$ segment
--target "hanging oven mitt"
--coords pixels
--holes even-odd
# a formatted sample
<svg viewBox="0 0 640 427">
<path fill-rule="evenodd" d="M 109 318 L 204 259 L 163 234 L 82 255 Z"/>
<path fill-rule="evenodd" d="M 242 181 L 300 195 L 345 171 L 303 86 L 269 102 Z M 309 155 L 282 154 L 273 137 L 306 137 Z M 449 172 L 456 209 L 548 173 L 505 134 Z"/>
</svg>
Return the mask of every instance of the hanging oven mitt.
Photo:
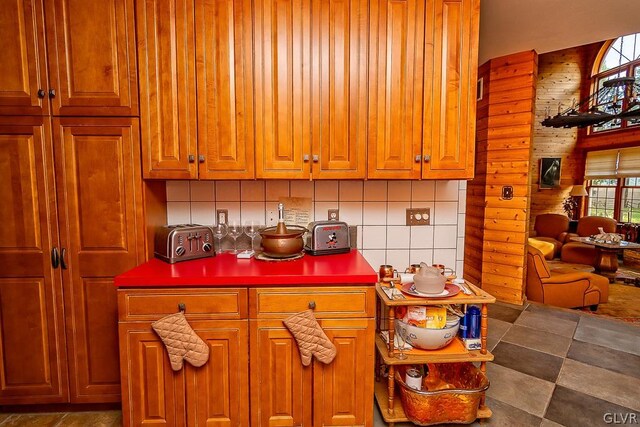
<svg viewBox="0 0 640 427">
<path fill-rule="evenodd" d="M 182 369 L 183 365 L 183 359 L 195 367 L 199 367 L 203 365 L 208 361 L 209 355 L 209 348 L 206 344 L 193 330 L 188 323 L 182 311 L 181 312 L 166 316 L 151 324 L 152 327 L 164 343 L 170 359 L 172 369 L 175 371 Z"/>
<path fill-rule="evenodd" d="M 285 325 L 291 332 L 294 336 L 297 342 L 301 356 L 302 364 L 307 367 L 310 363 L 313 355 L 321 362 L 327 364 L 331 363 L 336 356 L 337 350 L 334 344 L 330 341 L 317 321 L 311 310 L 307 310 L 291 316 L 283 321 Z"/>
</svg>

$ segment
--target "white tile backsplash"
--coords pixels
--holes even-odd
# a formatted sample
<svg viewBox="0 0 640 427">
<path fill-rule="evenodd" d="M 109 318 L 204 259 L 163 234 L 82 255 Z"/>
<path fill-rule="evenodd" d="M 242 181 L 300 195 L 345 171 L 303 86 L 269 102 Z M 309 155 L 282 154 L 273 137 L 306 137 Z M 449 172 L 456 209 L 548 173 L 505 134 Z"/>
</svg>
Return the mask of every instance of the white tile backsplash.
<svg viewBox="0 0 640 427">
<path fill-rule="evenodd" d="M 215 224 L 215 209 L 228 209 L 230 221 L 244 222 L 248 220 L 260 221 L 267 225 L 273 225 L 277 219 L 277 201 L 283 197 L 303 197 L 312 199 L 312 211 L 310 220 L 327 220 L 327 209 L 340 208 L 340 219 L 357 228 L 357 246 L 376 271 L 381 264 L 389 263 L 403 271 L 410 263 L 425 262 L 429 264 L 436 262 L 455 267 L 460 277 L 464 252 L 464 234 L 466 194 L 466 181 L 369 181 L 339 180 L 312 181 L 258 180 L 249 181 L 167 181 L 167 222 L 171 224 L 195 222 L 210 225 Z M 429 207 L 431 211 L 431 226 L 406 227 L 406 210 L 410 207 Z"/>
</svg>

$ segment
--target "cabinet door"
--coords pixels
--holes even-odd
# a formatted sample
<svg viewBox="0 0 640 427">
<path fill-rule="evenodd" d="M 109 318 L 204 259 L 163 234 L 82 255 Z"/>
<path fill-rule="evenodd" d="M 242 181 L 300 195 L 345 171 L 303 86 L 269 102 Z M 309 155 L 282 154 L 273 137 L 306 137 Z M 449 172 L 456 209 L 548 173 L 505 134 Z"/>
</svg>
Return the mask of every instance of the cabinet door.
<svg viewBox="0 0 640 427">
<path fill-rule="evenodd" d="M 250 0 L 196 0 L 196 46 L 198 94 L 198 151 L 205 161 L 199 161 L 199 177 L 206 179 L 225 179 L 254 178 L 254 144 L 252 62 L 253 53 L 252 42 L 252 16 Z"/>
<path fill-rule="evenodd" d="M 432 84 L 425 85 L 424 142 L 425 140 L 423 178 L 440 179 L 463 178 L 473 178 L 475 146 L 475 119 L 478 29 L 479 4 L 478 0 L 430 0 L 434 5 L 434 15 L 428 15 L 427 51 L 425 57 L 425 67 L 426 81 L 432 80 Z"/>
<path fill-rule="evenodd" d="M 49 67 L 51 74 L 51 88 L 56 91 L 52 107 L 54 115 L 132 116 L 138 114 L 137 81 L 133 0 L 107 0 L 97 1 L 75 0 L 46 0 L 46 17 Z"/>
<path fill-rule="evenodd" d="M 230 321 L 212 321 L 190 322 L 191 326 L 201 339 L 207 343 L 210 353 L 208 362 L 200 368 L 195 368 L 190 365 L 186 365 L 187 392 L 187 423 L 191 426 L 249 426 L 249 394 L 248 359 L 249 345 L 247 320 L 232 320 Z"/>
<path fill-rule="evenodd" d="M 143 162 L 144 178 L 164 178 L 197 179 L 196 98 L 194 12 L 193 0 L 138 0 L 137 5 L 137 32 L 140 90 L 140 109 Z"/>
<path fill-rule="evenodd" d="M 67 398 L 66 371 L 62 309 L 62 289 L 59 271 L 52 268 L 51 253 L 57 245 L 57 227 L 55 193 L 49 123 L 43 123 L 43 117 L 0 117 L 0 191 L 4 204 L 0 212 L 0 318 L 1 326 L 0 332 L 0 404 L 65 402 Z"/>
<path fill-rule="evenodd" d="M 422 151 L 422 120 L 423 66 L 425 1 L 416 0 L 371 0 L 370 5 L 369 106 L 368 151 L 368 178 L 401 179 L 416 179 L 420 177 L 421 163 L 419 157 Z"/>
<path fill-rule="evenodd" d="M 373 424 L 373 409 L 374 379 L 372 373 L 374 371 L 375 319 L 331 320 L 324 319 L 319 322 L 325 333 L 337 348 L 337 354 L 332 363 L 326 365 L 314 359 L 313 387 L 314 401 L 314 426 L 369 426 Z"/>
<path fill-rule="evenodd" d="M 303 367 L 297 344 L 293 336 L 284 326 L 281 320 L 250 320 L 250 356 L 252 363 L 250 367 L 251 385 L 251 426 L 311 426 L 312 408 L 312 366 Z"/>
<path fill-rule="evenodd" d="M 185 397 L 185 369 L 176 372 L 172 370 L 169 358 L 163 343 L 148 323 L 121 323 L 119 327 L 120 333 L 120 355 L 122 366 L 127 367 L 122 373 L 122 403 L 123 423 L 125 427 L 151 424 L 162 426 L 186 426 Z"/>
<path fill-rule="evenodd" d="M 70 378 L 71 402 L 107 402 L 120 400 L 117 328 L 117 301 L 113 277 L 135 266 L 143 260 L 144 252 L 141 244 L 142 212 L 138 125 L 137 119 L 54 119 L 54 139 L 58 196 L 60 205 L 65 207 L 60 212 L 61 245 L 65 254 L 66 267 L 63 271 Z"/>
<path fill-rule="evenodd" d="M 44 17 L 42 0 L 5 0 L 0 8 L 0 77 L 0 114 L 7 115 L 40 115 L 47 114 L 49 109 L 49 102 L 45 96 L 48 88 L 44 41 Z"/>
<path fill-rule="evenodd" d="M 313 63 L 313 100 L 312 104 L 313 142 L 313 178 L 348 179 L 365 179 L 366 150 L 367 84 L 368 10 L 368 0 L 312 0 L 312 57 L 318 61 Z"/>
<path fill-rule="evenodd" d="M 310 171 L 310 77 L 309 72 L 310 0 L 263 0 L 255 3 L 255 102 L 256 174 L 258 178 L 308 178 Z"/>
</svg>

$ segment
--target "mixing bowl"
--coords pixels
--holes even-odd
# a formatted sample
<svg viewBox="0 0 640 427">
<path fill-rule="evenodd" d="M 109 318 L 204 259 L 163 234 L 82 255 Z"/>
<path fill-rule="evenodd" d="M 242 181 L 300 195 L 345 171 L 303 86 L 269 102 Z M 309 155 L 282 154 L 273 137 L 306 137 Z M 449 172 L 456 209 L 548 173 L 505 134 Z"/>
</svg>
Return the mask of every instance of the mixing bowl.
<svg viewBox="0 0 640 427">
<path fill-rule="evenodd" d="M 459 317 L 447 317 L 447 327 L 440 329 L 423 328 L 410 325 L 398 319 L 395 320 L 395 324 L 396 332 L 408 343 L 417 348 L 428 350 L 435 350 L 446 346 L 454 339 L 458 332 L 459 326 Z"/>
</svg>

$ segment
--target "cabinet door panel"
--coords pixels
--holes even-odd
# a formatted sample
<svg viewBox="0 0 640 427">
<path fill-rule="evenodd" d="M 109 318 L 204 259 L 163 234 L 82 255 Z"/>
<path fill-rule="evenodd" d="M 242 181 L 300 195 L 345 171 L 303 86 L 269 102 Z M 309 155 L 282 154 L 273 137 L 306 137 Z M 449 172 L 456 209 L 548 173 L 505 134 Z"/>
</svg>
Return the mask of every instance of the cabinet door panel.
<svg viewBox="0 0 640 427">
<path fill-rule="evenodd" d="M 181 426 L 186 425 L 185 398 L 184 391 L 185 387 L 184 370 L 173 372 L 164 344 L 148 324 L 120 324 L 120 355 L 122 365 L 129 368 L 123 372 L 123 398 L 122 402 L 123 414 L 123 425 L 128 426 L 137 426 L 150 424 L 162 426 Z"/>
<path fill-rule="evenodd" d="M 59 200 L 66 209 L 60 216 L 61 246 L 66 249 L 66 268 L 63 272 L 67 326 L 67 344 L 70 357 L 71 400 L 75 402 L 94 402 L 119 401 L 120 395 L 117 338 L 117 313 L 116 290 L 112 285 L 113 277 L 135 266 L 144 257 L 141 245 L 141 203 L 139 157 L 138 123 L 136 119 L 55 119 L 55 149 Z"/>
<path fill-rule="evenodd" d="M 311 391 L 312 387 L 312 366 L 303 367 L 296 341 L 289 331 L 283 325 L 282 320 L 266 321 L 258 321 L 250 320 L 250 344 L 251 360 L 256 362 L 250 365 L 251 385 L 251 426 L 290 426 L 311 425 L 312 403 Z"/>
<path fill-rule="evenodd" d="M 197 167 L 195 161 L 197 156 L 196 111 L 196 96 L 194 22 L 194 7 L 193 0 L 139 0 L 137 4 L 137 32 L 140 88 L 140 106 L 144 178 L 168 178 L 197 179 Z M 189 162 L 189 155 L 193 155 L 193 162 Z"/>
<path fill-rule="evenodd" d="M 314 62 L 313 71 L 313 154 L 319 156 L 317 166 L 314 159 L 313 173 L 315 178 L 363 179 L 365 175 L 366 154 L 367 75 L 368 19 L 368 2 L 364 0 L 312 0 L 312 45 Z"/>
<path fill-rule="evenodd" d="M 304 160 L 304 155 L 310 156 L 310 115 L 309 48 L 310 12 L 310 0 L 266 0 L 255 3 L 255 66 L 256 144 L 256 174 L 258 178 L 309 178 L 310 162 Z"/>
<path fill-rule="evenodd" d="M 40 117 L 18 118 L 0 118 L 0 192 L 3 196 L 4 206 L 0 213 L 0 277 L 0 404 L 25 403 L 48 403 L 65 402 L 67 398 L 65 353 L 62 311 L 62 285 L 59 272 L 52 269 L 51 252 L 56 245 L 57 227 L 55 193 L 49 125 Z"/>
<path fill-rule="evenodd" d="M 253 92 L 252 79 L 252 16 L 250 0 L 198 0 L 196 4 L 196 45 L 198 92 L 198 152 L 204 156 L 204 162 L 199 163 L 199 177 L 207 179 L 233 179 L 254 177 Z"/>
<path fill-rule="evenodd" d="M 475 93 L 477 69 L 477 47 L 478 5 L 475 0 L 436 0 L 435 5 L 435 15 L 427 20 L 436 22 L 431 26 L 434 32 L 426 37 L 434 39 L 434 43 L 427 43 L 426 46 L 433 46 L 433 57 L 427 53 L 425 64 L 427 76 L 432 75 L 433 85 L 425 88 L 425 153 L 430 159 L 424 163 L 423 177 L 436 179 L 451 178 L 473 178 L 475 146 Z M 434 70 L 429 69 L 431 63 Z"/>
<path fill-rule="evenodd" d="M 416 162 L 416 156 L 421 155 L 422 137 L 422 114 L 424 23 L 424 2 L 415 0 L 372 0 L 370 4 L 370 43 L 369 86 L 368 178 L 389 178 L 416 179 L 420 177 L 420 161 Z"/>
<path fill-rule="evenodd" d="M 53 115 L 110 115 L 129 116 L 138 114 L 138 109 L 133 0 L 109 0 L 97 1 L 75 0 L 50 0 L 46 2 L 48 53 L 49 64 L 52 76 L 51 88 L 57 90 L 53 102 Z"/>
<path fill-rule="evenodd" d="M 37 115 L 48 114 L 49 104 L 47 99 L 38 96 L 38 91 L 48 89 L 44 41 L 44 17 L 42 0 L 5 0 L 0 8 L 0 77 L 0 114 L 13 115 Z"/>
<path fill-rule="evenodd" d="M 359 426 L 372 425 L 373 403 L 373 391 L 374 351 L 375 319 L 339 320 L 324 320 L 318 321 L 327 336 L 337 348 L 337 355 L 331 364 L 326 365 L 314 360 L 314 426 Z"/>
<path fill-rule="evenodd" d="M 191 326 L 201 339 L 205 341 L 210 351 L 209 361 L 200 368 L 194 368 L 188 364 L 186 371 L 187 383 L 187 424 L 197 426 L 244 426 L 249 425 L 248 364 L 248 321 L 224 321 L 190 322 Z"/>
</svg>

